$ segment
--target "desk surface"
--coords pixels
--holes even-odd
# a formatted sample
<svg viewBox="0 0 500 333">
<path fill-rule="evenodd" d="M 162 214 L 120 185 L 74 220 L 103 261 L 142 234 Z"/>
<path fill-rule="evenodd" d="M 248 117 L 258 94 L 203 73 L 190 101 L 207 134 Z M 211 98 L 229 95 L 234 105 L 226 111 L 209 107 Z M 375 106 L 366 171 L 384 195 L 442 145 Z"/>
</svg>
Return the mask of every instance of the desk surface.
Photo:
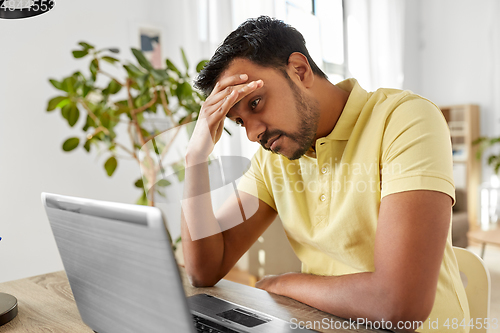
<svg viewBox="0 0 500 333">
<path fill-rule="evenodd" d="M 16 318 L 4 326 L 0 326 L 0 332 L 18 333 L 46 331 L 56 333 L 90 333 L 94 332 L 83 323 L 78 312 L 65 272 L 61 271 L 4 283 L 0 284 L 0 291 L 11 294 L 17 298 L 19 312 Z M 181 273 L 186 295 L 189 296 L 201 293 L 205 293 L 225 299 L 269 314 L 287 321 L 293 318 L 305 321 L 316 321 L 320 322 L 325 319 L 339 322 L 338 328 L 343 319 L 331 315 L 286 297 L 270 294 L 265 291 L 222 279 L 216 286 L 209 288 L 195 288 L 190 285 L 182 268 Z M 369 330 L 362 326 L 358 329 L 347 330 L 343 329 L 322 329 L 318 327 L 316 329 L 323 332 L 383 332 L 379 330 Z M 332 328 L 335 324 L 330 324 Z"/>
<path fill-rule="evenodd" d="M 495 228 L 497 229 L 487 230 L 488 231 L 483 230 L 479 230 L 473 231 L 468 233 L 468 237 L 473 240 L 483 243 L 488 243 L 498 245 L 500 246 L 500 227 Z"/>
</svg>

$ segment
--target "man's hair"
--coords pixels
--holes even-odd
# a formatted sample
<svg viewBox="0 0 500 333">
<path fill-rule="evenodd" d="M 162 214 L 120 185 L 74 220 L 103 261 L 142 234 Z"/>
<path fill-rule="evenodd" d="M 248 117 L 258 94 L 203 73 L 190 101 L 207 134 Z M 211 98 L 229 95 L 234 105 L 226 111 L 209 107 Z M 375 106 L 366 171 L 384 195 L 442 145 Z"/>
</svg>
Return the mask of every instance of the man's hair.
<svg viewBox="0 0 500 333">
<path fill-rule="evenodd" d="M 201 90 L 207 97 L 213 89 L 220 76 L 234 59 L 239 58 L 247 59 L 261 66 L 275 68 L 286 74 L 285 67 L 288 63 L 289 56 L 295 52 L 300 52 L 306 57 L 314 74 L 326 79 L 327 77 L 315 63 L 311 57 L 305 45 L 305 41 L 301 33 L 291 26 L 282 21 L 265 16 L 261 16 L 255 19 L 249 19 L 240 25 L 237 29 L 227 36 L 223 43 L 216 50 L 214 55 L 204 67 L 195 81 L 195 87 Z"/>
</svg>

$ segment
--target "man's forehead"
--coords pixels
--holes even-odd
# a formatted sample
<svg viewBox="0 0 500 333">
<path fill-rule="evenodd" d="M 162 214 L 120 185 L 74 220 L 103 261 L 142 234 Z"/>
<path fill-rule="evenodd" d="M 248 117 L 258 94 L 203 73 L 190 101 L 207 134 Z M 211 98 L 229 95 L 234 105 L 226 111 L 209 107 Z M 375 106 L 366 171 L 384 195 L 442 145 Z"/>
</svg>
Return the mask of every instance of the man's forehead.
<svg viewBox="0 0 500 333">
<path fill-rule="evenodd" d="M 236 75 L 243 74 L 248 74 L 249 78 L 248 82 L 260 79 L 271 69 L 266 67 L 261 66 L 250 60 L 242 58 L 234 59 L 222 73 L 219 78 L 219 81 L 225 78 Z"/>
</svg>

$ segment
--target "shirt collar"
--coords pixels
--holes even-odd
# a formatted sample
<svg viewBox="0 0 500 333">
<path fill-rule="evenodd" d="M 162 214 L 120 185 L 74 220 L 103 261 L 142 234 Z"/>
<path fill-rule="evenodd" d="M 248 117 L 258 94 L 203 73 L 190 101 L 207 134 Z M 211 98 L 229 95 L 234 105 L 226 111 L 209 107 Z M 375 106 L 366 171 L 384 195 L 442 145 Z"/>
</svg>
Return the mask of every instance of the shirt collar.
<svg viewBox="0 0 500 333">
<path fill-rule="evenodd" d="M 352 131 L 361 112 L 368 99 L 368 92 L 363 89 L 358 83 L 357 80 L 351 78 L 336 84 L 336 87 L 346 91 L 351 92 L 339 118 L 332 131 L 325 139 L 330 140 L 348 140 Z"/>
</svg>

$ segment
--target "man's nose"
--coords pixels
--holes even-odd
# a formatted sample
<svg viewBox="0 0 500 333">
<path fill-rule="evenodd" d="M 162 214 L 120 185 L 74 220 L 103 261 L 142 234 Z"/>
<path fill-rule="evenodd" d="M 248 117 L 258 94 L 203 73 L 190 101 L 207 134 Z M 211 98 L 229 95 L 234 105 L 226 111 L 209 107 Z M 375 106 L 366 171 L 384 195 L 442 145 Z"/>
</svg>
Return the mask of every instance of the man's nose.
<svg viewBox="0 0 500 333">
<path fill-rule="evenodd" d="M 262 135 L 265 131 L 266 127 L 265 126 L 262 122 L 257 119 L 253 119 L 246 122 L 245 126 L 248 139 L 253 142 L 256 142 L 260 140 Z"/>
</svg>

